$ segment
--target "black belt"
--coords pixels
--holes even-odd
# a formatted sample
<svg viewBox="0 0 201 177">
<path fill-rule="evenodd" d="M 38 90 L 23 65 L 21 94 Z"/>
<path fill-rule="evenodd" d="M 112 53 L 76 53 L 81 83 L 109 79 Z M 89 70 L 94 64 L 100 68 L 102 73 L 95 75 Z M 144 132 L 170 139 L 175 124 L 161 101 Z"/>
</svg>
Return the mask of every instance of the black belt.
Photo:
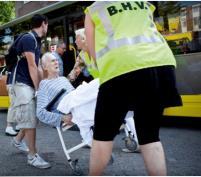
<svg viewBox="0 0 201 177">
<path fill-rule="evenodd" d="M 48 111 L 52 111 L 51 110 L 52 107 L 56 102 L 66 91 L 66 89 L 61 89 L 54 98 L 50 101 L 46 107 L 47 112 Z"/>
</svg>

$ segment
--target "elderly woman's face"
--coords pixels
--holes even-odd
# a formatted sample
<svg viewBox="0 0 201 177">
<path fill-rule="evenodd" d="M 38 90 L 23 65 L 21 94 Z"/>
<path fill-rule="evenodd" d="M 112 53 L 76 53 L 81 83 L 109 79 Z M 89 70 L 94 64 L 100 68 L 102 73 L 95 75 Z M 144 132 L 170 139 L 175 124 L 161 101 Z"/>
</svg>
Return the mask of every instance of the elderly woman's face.
<svg viewBox="0 0 201 177">
<path fill-rule="evenodd" d="M 78 49 L 82 49 L 85 43 L 84 39 L 79 35 L 77 35 L 76 38 L 75 42 L 77 46 Z"/>
<path fill-rule="evenodd" d="M 50 58 L 48 58 L 47 63 L 47 67 L 46 68 L 48 72 L 49 75 L 50 73 L 53 74 L 58 74 L 59 72 L 59 65 L 58 60 L 54 57 L 55 58 L 52 57 Z"/>
</svg>

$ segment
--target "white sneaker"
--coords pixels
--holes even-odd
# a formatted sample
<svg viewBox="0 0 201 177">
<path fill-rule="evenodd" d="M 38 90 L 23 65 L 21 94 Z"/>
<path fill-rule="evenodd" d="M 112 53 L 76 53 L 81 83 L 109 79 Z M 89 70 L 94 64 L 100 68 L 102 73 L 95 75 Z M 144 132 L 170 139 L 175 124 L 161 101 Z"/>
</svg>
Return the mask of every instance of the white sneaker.
<svg viewBox="0 0 201 177">
<path fill-rule="evenodd" d="M 26 144 L 23 140 L 21 142 L 17 142 L 14 137 L 11 142 L 13 146 L 14 146 L 19 150 L 23 152 L 29 152 L 29 149 Z"/>
<path fill-rule="evenodd" d="M 19 130 L 21 129 L 17 126 L 19 125 L 16 125 L 15 130 L 17 132 L 21 131 Z"/>
<path fill-rule="evenodd" d="M 130 150 L 127 148 L 122 148 L 122 151 L 126 153 L 140 153 L 141 152 L 139 146 L 134 150 Z"/>
<path fill-rule="evenodd" d="M 28 159 L 28 163 L 27 161 L 28 164 L 37 168 L 43 169 L 50 168 L 51 167 L 50 163 L 49 163 L 44 160 L 36 153 L 36 154 L 32 156 L 32 155 L 29 154 L 27 157 Z"/>
<path fill-rule="evenodd" d="M 5 134 L 9 136 L 16 136 L 17 134 L 17 133 L 13 128 L 12 126 L 8 126 L 7 128 L 6 126 Z"/>
</svg>

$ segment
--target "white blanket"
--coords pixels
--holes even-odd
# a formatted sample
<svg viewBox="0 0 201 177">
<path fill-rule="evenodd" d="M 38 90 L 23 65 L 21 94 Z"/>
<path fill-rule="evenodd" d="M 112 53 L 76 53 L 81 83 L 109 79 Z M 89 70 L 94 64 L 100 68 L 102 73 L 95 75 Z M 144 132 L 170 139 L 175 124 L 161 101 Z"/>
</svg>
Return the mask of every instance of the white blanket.
<svg viewBox="0 0 201 177">
<path fill-rule="evenodd" d="M 94 125 L 94 119 L 95 109 L 97 97 L 99 86 L 99 79 L 95 79 L 89 83 L 84 83 L 68 94 L 61 100 L 59 104 L 57 109 L 62 112 L 62 113 L 67 114 L 71 112 L 73 119 L 72 117 L 72 122 L 76 124 L 79 127 L 81 136 L 86 143 L 90 145 L 92 140 L 92 132 L 89 128 Z"/>
<path fill-rule="evenodd" d="M 89 128 L 94 125 L 94 120 L 95 110 L 99 85 L 99 79 L 95 79 L 88 83 L 84 83 L 68 94 L 61 100 L 59 104 L 57 109 L 62 112 L 62 113 L 67 114 L 71 112 L 72 116 L 72 122 L 76 124 L 79 127 L 81 136 L 82 136 L 83 140 L 86 144 L 91 145 L 93 136 L 93 131 Z M 133 111 L 129 111 L 125 117 L 126 121 L 132 132 L 136 135 L 136 133 L 134 125 L 133 115 Z M 135 136 L 136 140 L 137 142 L 137 136 Z"/>
</svg>

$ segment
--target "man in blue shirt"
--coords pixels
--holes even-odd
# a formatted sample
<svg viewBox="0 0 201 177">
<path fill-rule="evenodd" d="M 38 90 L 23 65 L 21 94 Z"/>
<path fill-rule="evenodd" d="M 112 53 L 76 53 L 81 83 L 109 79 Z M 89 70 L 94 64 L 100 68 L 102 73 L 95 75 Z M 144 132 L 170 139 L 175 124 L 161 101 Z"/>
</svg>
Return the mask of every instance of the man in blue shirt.
<svg viewBox="0 0 201 177">
<path fill-rule="evenodd" d="M 38 89 L 40 78 L 40 73 L 38 67 L 40 55 L 41 43 L 41 38 L 45 36 L 47 32 L 48 26 L 48 20 L 46 16 L 37 14 L 32 17 L 31 21 L 32 31 L 28 33 L 23 35 L 19 40 L 16 45 L 17 50 L 22 57 L 17 64 L 13 69 L 9 78 L 9 84 L 12 84 L 12 86 L 9 90 L 9 95 L 11 98 L 11 105 L 8 112 L 8 116 L 14 117 L 20 129 L 20 131 L 17 136 L 13 138 L 12 143 L 15 147 L 22 151 L 28 152 L 28 164 L 38 168 L 49 168 L 50 164 L 42 159 L 37 153 L 35 142 L 36 140 L 36 124 L 37 126 L 36 112 L 35 93 Z M 23 137 L 26 137 L 26 141 L 28 145 L 28 148 L 23 141 Z"/>
<path fill-rule="evenodd" d="M 64 76 L 64 72 L 63 63 L 62 57 L 64 53 L 66 50 L 66 45 L 63 41 L 59 41 L 57 45 L 57 48 L 55 52 L 53 52 L 53 54 L 56 58 L 58 60 L 59 66 L 59 76 Z"/>
</svg>

